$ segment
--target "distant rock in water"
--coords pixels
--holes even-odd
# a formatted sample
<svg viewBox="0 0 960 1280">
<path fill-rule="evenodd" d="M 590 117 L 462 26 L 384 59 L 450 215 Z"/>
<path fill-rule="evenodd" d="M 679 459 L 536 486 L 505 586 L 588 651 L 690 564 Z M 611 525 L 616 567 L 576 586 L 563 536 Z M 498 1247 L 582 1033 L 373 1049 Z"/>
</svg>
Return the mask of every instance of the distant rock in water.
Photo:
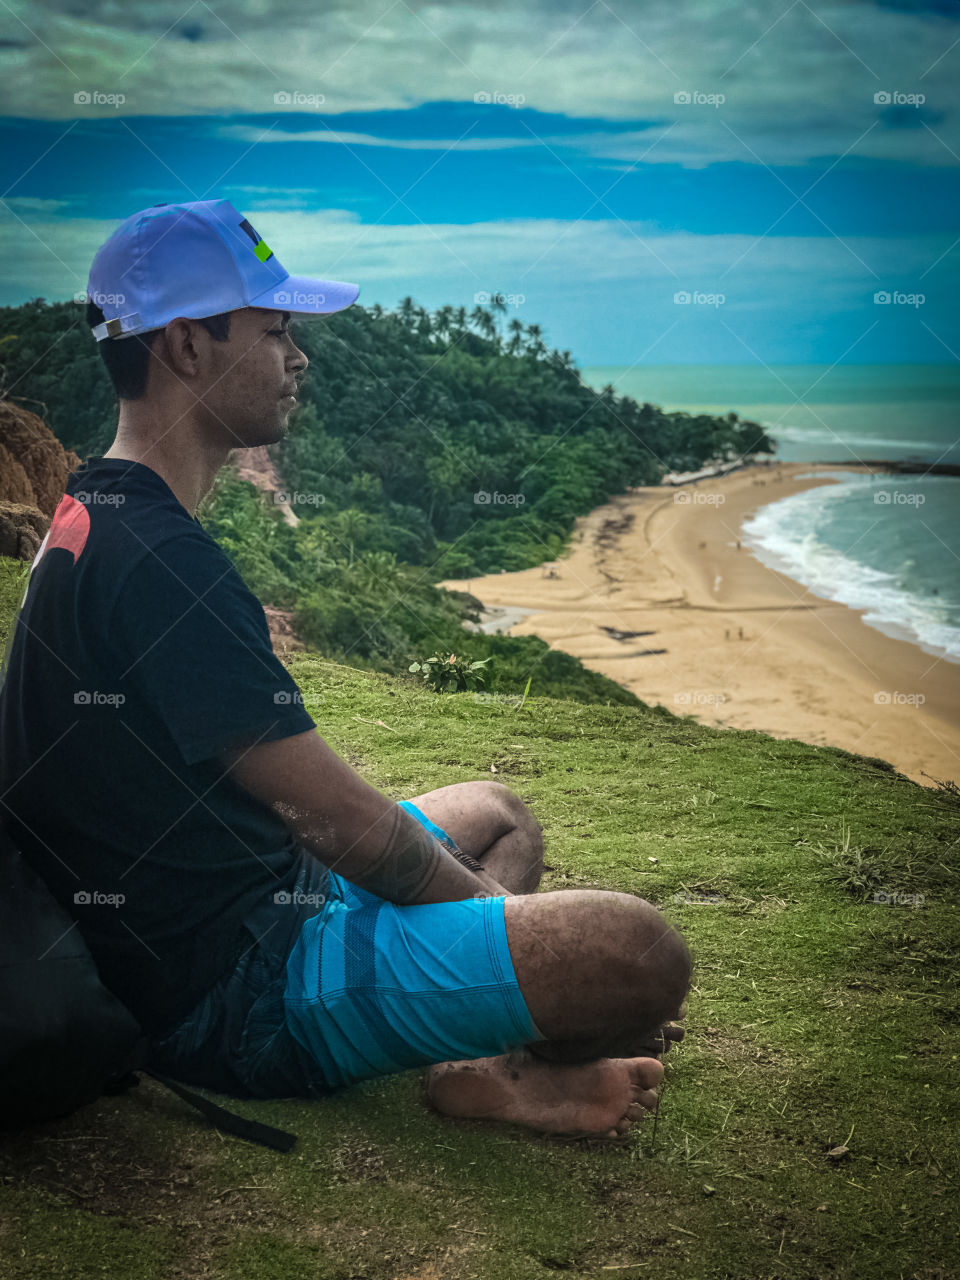
<svg viewBox="0 0 960 1280">
<path fill-rule="evenodd" d="M 81 460 L 72 450 L 66 450 L 40 417 L 11 401 L 0 401 L 0 555 L 23 560 L 32 560 L 38 550 L 58 504 L 64 493 L 70 472 L 80 465 Z"/>
</svg>

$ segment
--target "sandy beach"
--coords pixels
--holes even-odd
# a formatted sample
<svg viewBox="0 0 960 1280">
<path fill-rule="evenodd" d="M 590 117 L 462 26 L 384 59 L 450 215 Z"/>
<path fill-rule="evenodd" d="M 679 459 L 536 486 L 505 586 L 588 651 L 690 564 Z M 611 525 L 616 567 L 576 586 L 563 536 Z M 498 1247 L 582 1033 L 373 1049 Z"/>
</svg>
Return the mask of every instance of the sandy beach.
<svg viewBox="0 0 960 1280">
<path fill-rule="evenodd" d="M 568 552 L 548 566 L 437 584 L 476 595 L 488 607 L 531 612 L 502 614 L 514 635 L 534 634 L 629 688 L 641 699 L 713 725 L 749 729 L 882 758 L 919 782 L 960 778 L 960 667 L 864 624 L 861 613 L 814 595 L 793 580 L 763 565 L 742 542 L 741 523 L 762 505 L 832 480 L 836 467 L 785 463 L 745 468 L 724 477 L 678 488 L 636 488 L 578 520 Z"/>
</svg>

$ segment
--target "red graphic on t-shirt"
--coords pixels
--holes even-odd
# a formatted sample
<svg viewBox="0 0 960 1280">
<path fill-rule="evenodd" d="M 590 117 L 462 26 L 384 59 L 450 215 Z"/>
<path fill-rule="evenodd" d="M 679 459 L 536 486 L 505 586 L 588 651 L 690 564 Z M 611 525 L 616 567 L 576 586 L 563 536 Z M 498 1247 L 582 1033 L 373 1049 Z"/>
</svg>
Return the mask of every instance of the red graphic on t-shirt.
<svg viewBox="0 0 960 1280">
<path fill-rule="evenodd" d="M 64 494 L 56 510 L 42 548 L 44 554 L 55 547 L 61 547 L 73 552 L 75 565 L 81 554 L 89 536 L 90 523 L 89 512 L 86 504 L 75 499 L 68 494 Z"/>
</svg>

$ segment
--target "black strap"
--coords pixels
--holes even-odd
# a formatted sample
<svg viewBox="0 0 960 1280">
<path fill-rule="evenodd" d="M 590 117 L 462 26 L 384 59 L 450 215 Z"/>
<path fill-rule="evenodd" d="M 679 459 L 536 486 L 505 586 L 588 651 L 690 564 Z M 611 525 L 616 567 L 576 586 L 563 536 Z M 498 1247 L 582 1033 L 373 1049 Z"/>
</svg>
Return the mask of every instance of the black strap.
<svg viewBox="0 0 960 1280">
<path fill-rule="evenodd" d="M 280 1129 L 232 1113 L 167 1077 L 145 1068 L 140 1068 L 147 1074 L 169 1089 L 199 1112 L 217 1129 L 249 1141 L 282 1152 L 290 1152 L 297 1140 L 296 1136 Z"/>
</svg>

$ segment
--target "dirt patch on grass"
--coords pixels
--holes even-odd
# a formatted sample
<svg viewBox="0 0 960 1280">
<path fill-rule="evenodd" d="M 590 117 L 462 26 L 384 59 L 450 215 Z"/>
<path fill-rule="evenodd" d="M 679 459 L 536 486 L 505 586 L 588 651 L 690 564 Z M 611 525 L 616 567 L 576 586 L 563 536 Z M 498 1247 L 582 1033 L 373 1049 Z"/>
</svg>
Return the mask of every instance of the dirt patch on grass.
<svg viewBox="0 0 960 1280">
<path fill-rule="evenodd" d="M 384 1154 L 379 1147 L 372 1143 L 359 1139 L 347 1139 L 340 1143 L 323 1159 L 314 1162 L 315 1167 L 321 1167 L 328 1172 L 329 1180 L 337 1183 L 370 1182 L 384 1182 L 391 1177 Z"/>
<path fill-rule="evenodd" d="M 337 1216 L 317 1223 L 302 1223 L 283 1233 L 293 1243 L 318 1247 L 326 1254 L 337 1259 L 337 1275 L 362 1280 L 389 1276 L 393 1280 L 457 1280 L 472 1270 L 468 1262 L 482 1254 L 488 1245 L 497 1241 L 495 1232 L 474 1222 L 471 1216 L 455 1208 L 449 1209 L 449 1221 L 443 1224 L 444 1241 L 425 1239 L 415 1217 L 399 1232 L 395 1222 L 383 1221 L 374 1206 L 363 1215 L 362 1222 L 353 1216 Z"/>
<path fill-rule="evenodd" d="M 278 1195 L 268 1186 L 266 1177 L 244 1175 L 238 1182 L 222 1170 L 229 1164 L 222 1144 L 230 1142 L 186 1111 L 182 1104 L 157 1084 L 144 1079 L 128 1096 L 103 1099 L 65 1119 L 7 1136 L 0 1148 L 0 1176 L 7 1185 L 44 1192 L 60 1201 L 64 1207 L 93 1215 L 115 1217 L 131 1224 L 167 1228 L 180 1245 L 182 1263 L 170 1270 L 170 1280 L 182 1280 L 209 1273 L 208 1263 L 236 1237 L 237 1229 L 275 1228 L 279 1221 L 290 1220 Z"/>
<path fill-rule="evenodd" d="M 746 1067 L 755 1067 L 768 1074 L 772 1071 L 792 1072 L 800 1067 L 800 1060 L 786 1053 L 782 1048 L 757 1041 L 734 1036 L 726 1029 L 710 1026 L 706 1027 L 689 1027 L 684 1041 L 678 1052 L 684 1054 L 699 1050 L 709 1059 L 720 1060 L 728 1067 L 740 1070 Z"/>
</svg>

